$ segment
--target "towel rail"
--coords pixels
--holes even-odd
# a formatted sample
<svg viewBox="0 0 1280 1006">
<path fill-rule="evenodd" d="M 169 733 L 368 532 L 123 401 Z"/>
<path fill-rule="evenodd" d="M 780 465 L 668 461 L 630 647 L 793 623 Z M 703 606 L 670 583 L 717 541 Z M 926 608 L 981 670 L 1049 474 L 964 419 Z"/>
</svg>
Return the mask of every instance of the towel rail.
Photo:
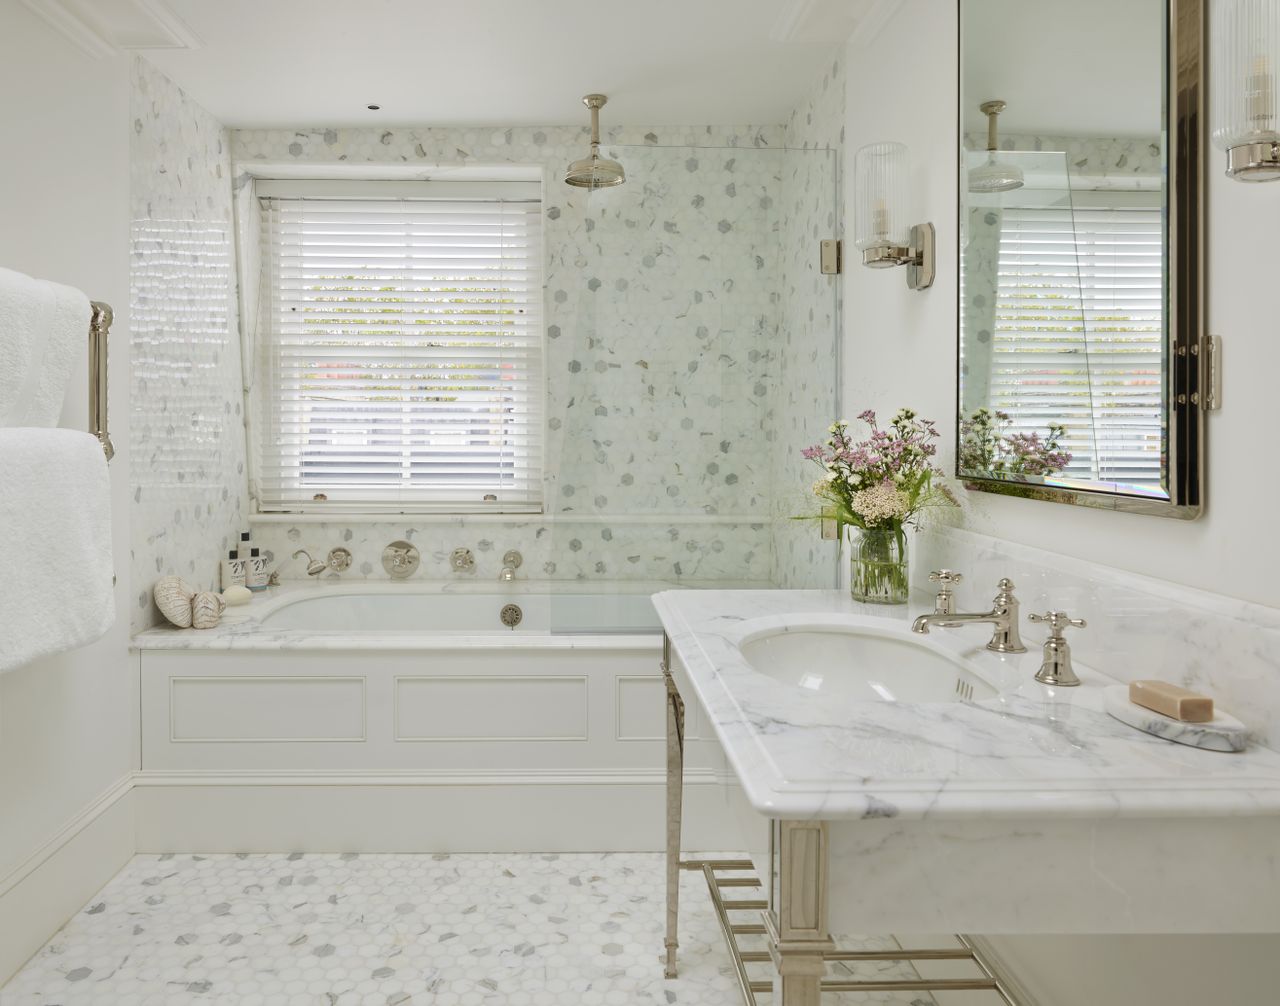
<svg viewBox="0 0 1280 1006">
<path fill-rule="evenodd" d="M 94 300 L 91 304 L 92 311 L 89 329 L 89 377 L 88 400 L 91 431 L 101 443 L 106 457 L 109 462 L 115 453 L 108 430 L 108 333 L 113 320 L 113 311 L 110 305 Z"/>
</svg>

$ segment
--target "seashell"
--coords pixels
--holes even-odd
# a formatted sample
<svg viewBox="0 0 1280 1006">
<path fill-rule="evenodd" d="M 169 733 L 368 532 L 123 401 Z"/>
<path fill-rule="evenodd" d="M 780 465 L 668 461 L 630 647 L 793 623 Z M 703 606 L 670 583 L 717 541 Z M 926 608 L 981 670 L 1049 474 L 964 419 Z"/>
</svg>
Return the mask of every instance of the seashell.
<svg viewBox="0 0 1280 1006">
<path fill-rule="evenodd" d="M 186 581 L 176 576 L 166 576 L 157 581 L 153 589 L 153 595 L 156 605 L 167 620 L 177 627 L 184 628 L 192 625 L 192 600 L 196 592 Z"/>
<path fill-rule="evenodd" d="M 233 585 L 222 592 L 221 597 L 230 606 L 247 604 L 252 599 L 253 593 L 247 587 L 239 585 Z"/>
<path fill-rule="evenodd" d="M 219 594 L 212 592 L 202 592 L 195 595 L 192 605 L 192 626 L 197 629 L 210 629 L 217 625 L 227 604 Z"/>
</svg>

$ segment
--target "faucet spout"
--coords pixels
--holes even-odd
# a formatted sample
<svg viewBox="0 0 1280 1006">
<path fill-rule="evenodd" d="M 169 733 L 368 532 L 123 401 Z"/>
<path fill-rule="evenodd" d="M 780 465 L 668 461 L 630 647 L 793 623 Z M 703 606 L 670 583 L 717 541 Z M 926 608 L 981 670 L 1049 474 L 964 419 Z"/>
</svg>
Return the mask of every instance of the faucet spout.
<svg viewBox="0 0 1280 1006">
<path fill-rule="evenodd" d="M 1020 653 L 1027 651 L 1020 638 L 1018 625 L 1019 603 L 1013 593 L 1014 584 L 1006 579 L 1002 579 L 991 611 L 983 613 L 940 613 L 922 614 L 915 619 L 912 625 L 912 631 L 919 634 L 928 634 L 931 628 L 954 628 L 970 624 L 990 623 L 996 627 L 986 648 L 998 652 Z"/>
</svg>

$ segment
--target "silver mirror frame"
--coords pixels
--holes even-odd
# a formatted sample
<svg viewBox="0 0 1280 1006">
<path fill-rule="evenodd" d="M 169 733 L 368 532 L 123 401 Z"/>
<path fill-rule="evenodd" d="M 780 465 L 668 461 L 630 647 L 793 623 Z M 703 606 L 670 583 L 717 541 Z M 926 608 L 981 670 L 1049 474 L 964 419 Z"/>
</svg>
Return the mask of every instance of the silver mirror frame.
<svg viewBox="0 0 1280 1006">
<path fill-rule="evenodd" d="M 1186 520 L 1200 518 L 1205 506 L 1205 416 L 1210 386 L 1208 374 L 1211 339 L 1206 334 L 1205 279 L 1205 172 L 1208 107 L 1206 89 L 1207 0 L 1167 0 L 1166 100 L 1168 223 L 1168 306 L 1166 383 L 1169 493 L 1169 501 L 1129 495 L 975 477 L 959 472 L 959 422 L 956 435 L 956 473 L 967 489 L 1101 509 Z M 963 168 L 963 15 L 964 0 L 956 0 L 960 38 L 957 63 L 957 208 L 956 269 L 960 265 L 963 204 L 959 183 Z M 961 306 L 957 284 L 956 416 L 959 416 Z"/>
</svg>

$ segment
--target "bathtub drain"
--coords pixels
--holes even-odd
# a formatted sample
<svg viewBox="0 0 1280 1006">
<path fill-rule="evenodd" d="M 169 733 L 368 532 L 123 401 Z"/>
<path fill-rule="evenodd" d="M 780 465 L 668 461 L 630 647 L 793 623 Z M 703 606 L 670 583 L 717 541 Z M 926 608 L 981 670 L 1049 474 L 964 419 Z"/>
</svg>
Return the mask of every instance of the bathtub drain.
<svg viewBox="0 0 1280 1006">
<path fill-rule="evenodd" d="M 513 629 L 522 622 L 523 615 L 522 610 L 517 604 L 508 604 L 503 606 L 500 612 L 500 621 L 506 626 Z"/>
</svg>

